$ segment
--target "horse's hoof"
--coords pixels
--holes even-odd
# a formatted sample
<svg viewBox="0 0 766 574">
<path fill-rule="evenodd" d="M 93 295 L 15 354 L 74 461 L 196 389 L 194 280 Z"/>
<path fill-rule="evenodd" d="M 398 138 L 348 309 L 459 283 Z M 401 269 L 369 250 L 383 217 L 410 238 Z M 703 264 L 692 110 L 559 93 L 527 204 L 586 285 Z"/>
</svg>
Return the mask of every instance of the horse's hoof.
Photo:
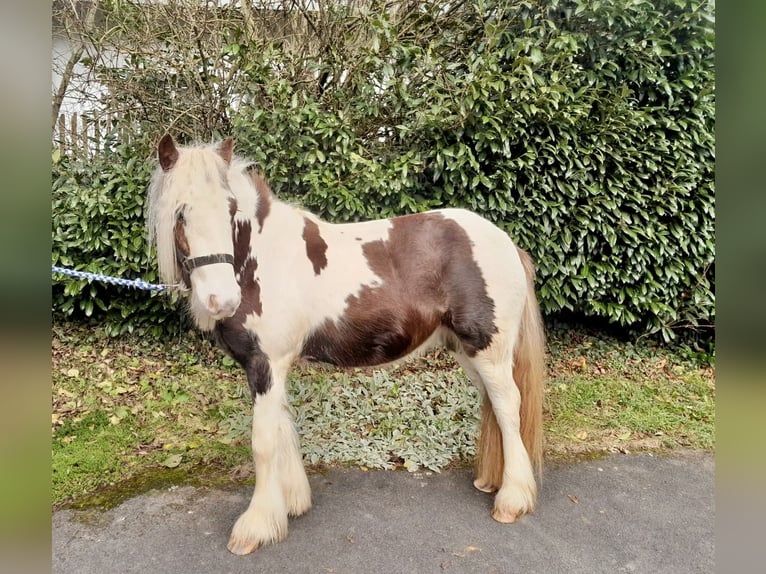
<svg viewBox="0 0 766 574">
<path fill-rule="evenodd" d="M 498 488 L 479 479 L 475 479 L 473 482 L 473 486 L 478 490 L 485 493 L 492 493 L 497 492 Z"/>
<path fill-rule="evenodd" d="M 235 555 L 243 556 L 252 553 L 265 544 L 280 542 L 287 535 L 287 515 L 280 513 L 276 515 L 265 512 L 263 508 L 256 506 L 250 508 L 238 518 L 231 532 L 227 546 L 228 550 Z"/>
<path fill-rule="evenodd" d="M 494 508 L 491 515 L 493 519 L 501 523 L 508 524 L 515 522 L 519 516 L 517 513 L 509 511 L 502 511 L 496 508 Z"/>
<path fill-rule="evenodd" d="M 243 540 L 239 540 L 231 537 L 227 545 L 227 549 L 233 554 L 241 556 L 247 555 L 257 550 L 261 545 L 257 542 Z"/>
</svg>

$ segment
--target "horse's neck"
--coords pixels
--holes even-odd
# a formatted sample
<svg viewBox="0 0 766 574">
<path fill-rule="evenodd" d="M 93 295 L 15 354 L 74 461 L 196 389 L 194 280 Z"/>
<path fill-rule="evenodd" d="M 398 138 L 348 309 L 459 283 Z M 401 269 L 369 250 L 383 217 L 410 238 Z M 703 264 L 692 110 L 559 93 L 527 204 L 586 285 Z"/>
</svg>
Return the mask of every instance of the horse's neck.
<svg viewBox="0 0 766 574">
<path fill-rule="evenodd" d="M 230 186 L 238 204 L 238 210 L 242 213 L 247 213 L 250 219 L 255 223 L 260 208 L 259 204 L 262 200 L 268 203 L 268 218 L 274 218 L 283 223 L 294 221 L 301 221 L 305 218 L 311 219 L 319 224 L 325 225 L 320 219 L 311 213 L 284 201 L 280 201 L 269 189 L 265 198 L 256 188 L 254 181 L 246 171 L 250 164 L 245 164 L 244 168 L 240 166 L 233 166 L 229 178 Z"/>
<path fill-rule="evenodd" d="M 264 227 L 269 226 L 272 233 L 268 235 L 271 237 L 275 232 L 281 235 L 288 233 L 292 235 L 296 235 L 297 240 L 302 241 L 302 235 L 306 220 L 310 220 L 322 228 L 328 224 L 313 214 L 303 209 L 288 202 L 278 200 L 272 195 L 270 201 L 271 202 L 268 216 L 264 222 Z"/>
<path fill-rule="evenodd" d="M 307 219 L 313 221 L 323 228 L 327 224 L 314 215 L 294 205 L 280 200 L 270 191 L 265 196 L 256 190 L 249 176 L 243 173 L 243 177 L 230 178 L 230 184 L 238 205 L 239 218 L 245 214 L 251 229 L 251 245 L 254 251 L 271 250 L 278 245 L 278 250 L 285 254 L 290 251 L 290 245 L 294 244 L 303 249 L 303 230 Z M 264 206 L 259 202 L 267 202 L 264 216 Z"/>
<path fill-rule="evenodd" d="M 315 216 L 288 202 L 281 201 L 272 196 L 269 216 L 268 218 L 273 220 L 272 225 L 277 225 L 294 224 L 298 222 L 302 223 L 305 217 L 316 219 Z"/>
</svg>

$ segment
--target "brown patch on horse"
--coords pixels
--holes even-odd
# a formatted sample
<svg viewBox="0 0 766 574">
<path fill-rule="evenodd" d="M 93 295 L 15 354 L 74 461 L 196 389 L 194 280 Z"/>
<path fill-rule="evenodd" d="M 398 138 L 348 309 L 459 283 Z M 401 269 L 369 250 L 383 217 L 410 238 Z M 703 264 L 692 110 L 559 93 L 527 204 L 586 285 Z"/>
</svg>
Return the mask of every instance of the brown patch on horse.
<svg viewBox="0 0 766 574">
<path fill-rule="evenodd" d="M 239 274 L 239 281 L 241 292 L 241 302 L 234 319 L 238 318 L 243 322 L 248 314 L 255 312 L 259 317 L 262 313 L 262 303 L 260 297 L 260 286 L 254 275 L 258 265 L 256 257 L 252 256 L 251 247 L 252 226 L 250 221 L 235 221 L 233 229 L 234 263 L 235 273 Z"/>
<path fill-rule="evenodd" d="M 174 227 L 174 238 L 176 259 L 177 265 L 180 270 L 182 279 L 185 285 L 190 286 L 190 275 L 186 269 L 182 264 L 182 261 L 190 256 L 190 249 L 188 240 L 185 234 L 185 228 L 182 213 L 178 214 Z"/>
<path fill-rule="evenodd" d="M 342 366 L 368 366 L 396 360 L 415 350 L 441 325 L 450 328 L 462 343 L 466 353 L 472 355 L 489 345 L 497 328 L 494 323 L 494 303 L 487 293 L 481 270 L 473 257 L 471 240 L 459 223 L 432 213 L 411 215 L 393 219 L 388 238 L 362 244 L 363 252 L 371 268 L 382 280 L 379 286 L 364 286 L 357 296 L 348 296 L 345 314 L 337 321 L 327 320 L 306 339 L 302 355 L 307 358 Z"/>
<path fill-rule="evenodd" d="M 232 225 L 234 256 L 234 269 L 238 277 L 241 293 L 241 302 L 233 316 L 217 322 L 214 331 L 218 344 L 244 368 L 252 398 L 267 393 L 272 384 L 272 375 L 268 359 L 261 349 L 258 336 L 245 327 L 245 322 L 248 315 L 255 312 L 259 317 L 262 313 L 262 302 L 260 296 L 260 285 L 255 275 L 258 267 L 257 259 L 251 253 L 252 224 L 250 220 L 243 221 L 235 220 Z M 231 199 L 230 208 L 233 218 L 236 211 L 236 202 Z"/>
<path fill-rule="evenodd" d="M 233 222 L 233 242 L 234 268 L 235 272 L 241 272 L 244 265 L 251 252 L 251 243 L 252 227 L 250 221 L 238 221 Z"/>
<path fill-rule="evenodd" d="M 254 312 L 258 316 L 262 316 L 262 302 L 260 296 L 260 285 L 255 275 L 258 265 L 256 257 L 252 257 L 247 259 L 240 273 L 241 302 L 236 314 L 234 316 L 235 319 L 239 317 L 243 323 L 247 315 Z"/>
<path fill-rule="evenodd" d="M 264 222 L 270 212 L 272 200 L 272 192 L 268 184 L 262 175 L 256 170 L 251 170 L 249 175 L 258 195 L 258 201 L 255 216 L 259 226 L 258 234 L 262 233 Z"/>
<path fill-rule="evenodd" d="M 327 244 L 320 234 L 317 223 L 308 218 L 304 217 L 304 227 L 302 237 L 305 242 L 307 255 L 312 264 L 315 275 L 319 275 L 324 268 L 326 268 L 328 262 L 326 256 Z"/>
<path fill-rule="evenodd" d="M 260 341 L 256 334 L 244 327 L 243 323 L 239 321 L 236 316 L 216 322 L 214 333 L 217 343 L 233 358 L 242 366 L 245 371 L 252 398 L 265 394 L 271 387 L 273 382 L 271 368 L 268 358 L 260 348 Z"/>
<path fill-rule="evenodd" d="M 174 228 L 174 238 L 176 249 L 187 258 L 190 254 L 190 248 L 185 232 L 184 220 L 179 216 L 176 221 Z"/>
</svg>

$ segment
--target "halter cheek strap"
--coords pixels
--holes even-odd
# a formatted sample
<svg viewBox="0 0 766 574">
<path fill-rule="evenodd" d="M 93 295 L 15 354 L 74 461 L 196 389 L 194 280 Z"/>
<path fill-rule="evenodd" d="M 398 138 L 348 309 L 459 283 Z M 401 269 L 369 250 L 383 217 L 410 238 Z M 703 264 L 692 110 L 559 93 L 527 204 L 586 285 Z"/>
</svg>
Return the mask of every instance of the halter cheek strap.
<svg viewBox="0 0 766 574">
<path fill-rule="evenodd" d="M 233 255 L 227 254 L 213 254 L 192 258 L 185 258 L 181 263 L 184 271 L 189 275 L 196 268 L 208 265 L 222 263 L 226 263 L 234 265 L 234 259 Z"/>
</svg>

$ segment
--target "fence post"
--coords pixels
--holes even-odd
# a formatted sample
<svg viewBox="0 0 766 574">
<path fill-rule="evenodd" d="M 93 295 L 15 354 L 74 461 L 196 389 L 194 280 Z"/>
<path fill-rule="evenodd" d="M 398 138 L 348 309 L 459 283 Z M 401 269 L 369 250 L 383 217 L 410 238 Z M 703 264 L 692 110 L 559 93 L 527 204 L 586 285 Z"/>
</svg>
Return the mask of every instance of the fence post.
<svg viewBox="0 0 766 574">
<path fill-rule="evenodd" d="M 63 157 L 66 152 L 65 133 L 66 135 L 66 120 L 64 114 L 60 114 L 58 118 L 58 130 L 57 137 L 59 146 L 60 156 Z"/>
<path fill-rule="evenodd" d="M 70 124 L 69 128 L 70 134 L 69 148 L 77 154 L 79 150 L 77 150 L 78 136 L 77 127 L 78 123 L 77 118 L 77 114 L 73 113 L 70 118 Z"/>
</svg>

